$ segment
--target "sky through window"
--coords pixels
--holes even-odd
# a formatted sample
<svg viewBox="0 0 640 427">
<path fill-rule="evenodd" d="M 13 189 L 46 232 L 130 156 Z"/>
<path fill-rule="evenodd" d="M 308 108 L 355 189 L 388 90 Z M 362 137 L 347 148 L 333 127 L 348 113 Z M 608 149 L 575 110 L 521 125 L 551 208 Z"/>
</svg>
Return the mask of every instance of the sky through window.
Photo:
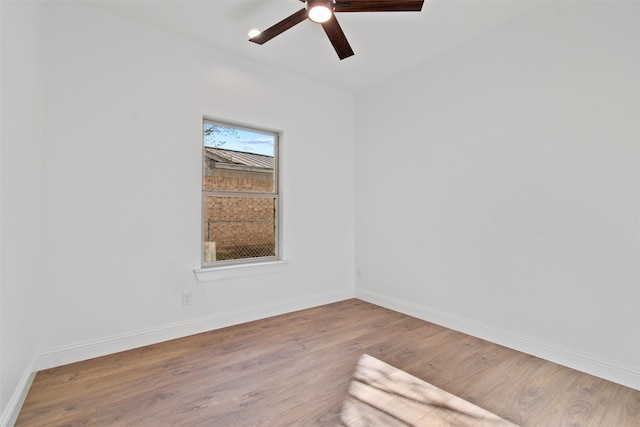
<svg viewBox="0 0 640 427">
<path fill-rule="evenodd" d="M 208 147 L 216 147 L 225 149 L 265 155 L 274 157 L 274 153 L 275 135 L 243 129 L 234 128 L 211 124 L 206 122 L 204 126 L 205 132 L 204 144 Z M 209 134 L 206 133 L 209 128 Z"/>
</svg>

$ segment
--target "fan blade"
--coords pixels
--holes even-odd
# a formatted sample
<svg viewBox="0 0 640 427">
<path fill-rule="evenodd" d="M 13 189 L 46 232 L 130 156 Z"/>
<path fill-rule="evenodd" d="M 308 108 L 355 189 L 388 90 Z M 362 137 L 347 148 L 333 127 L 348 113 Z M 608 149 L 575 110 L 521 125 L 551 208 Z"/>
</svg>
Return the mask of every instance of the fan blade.
<svg viewBox="0 0 640 427">
<path fill-rule="evenodd" d="M 346 38 L 346 37 L 333 13 L 331 17 L 328 21 L 321 24 L 324 30 L 331 42 L 336 52 L 341 60 L 354 55 L 354 53 Z"/>
<path fill-rule="evenodd" d="M 404 11 L 421 11 L 424 1 L 425 0 L 336 0 L 334 8 L 334 12 L 381 12 Z"/>
<path fill-rule="evenodd" d="M 279 22 L 250 39 L 250 41 L 261 45 L 287 30 L 307 19 L 307 11 L 305 7 L 297 12 Z"/>
</svg>

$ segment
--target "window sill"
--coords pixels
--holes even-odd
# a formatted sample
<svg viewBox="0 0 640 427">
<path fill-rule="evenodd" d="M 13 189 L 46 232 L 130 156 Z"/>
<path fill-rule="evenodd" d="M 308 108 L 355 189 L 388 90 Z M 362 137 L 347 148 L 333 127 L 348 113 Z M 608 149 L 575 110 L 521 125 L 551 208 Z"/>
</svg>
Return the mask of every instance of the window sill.
<svg viewBox="0 0 640 427">
<path fill-rule="evenodd" d="M 254 275 L 258 275 L 283 272 L 286 268 L 287 260 L 280 260 L 278 261 L 274 261 L 258 263 L 235 265 L 231 265 L 216 267 L 211 267 L 193 270 L 198 282 L 207 282 Z"/>
</svg>

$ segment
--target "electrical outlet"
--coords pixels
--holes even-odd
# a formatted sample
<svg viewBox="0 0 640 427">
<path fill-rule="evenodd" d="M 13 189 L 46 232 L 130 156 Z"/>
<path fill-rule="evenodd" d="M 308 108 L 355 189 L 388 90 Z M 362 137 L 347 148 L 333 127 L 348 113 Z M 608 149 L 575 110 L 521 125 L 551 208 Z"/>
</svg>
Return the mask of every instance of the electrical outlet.
<svg viewBox="0 0 640 427">
<path fill-rule="evenodd" d="M 182 304 L 183 306 L 187 306 L 192 304 L 192 292 L 190 291 L 183 291 L 182 294 Z"/>
</svg>

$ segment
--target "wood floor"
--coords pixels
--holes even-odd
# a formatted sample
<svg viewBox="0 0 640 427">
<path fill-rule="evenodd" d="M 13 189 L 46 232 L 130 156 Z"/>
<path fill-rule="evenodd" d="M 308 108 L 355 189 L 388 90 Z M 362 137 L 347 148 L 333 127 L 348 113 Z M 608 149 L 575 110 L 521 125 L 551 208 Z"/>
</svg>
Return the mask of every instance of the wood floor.
<svg viewBox="0 0 640 427">
<path fill-rule="evenodd" d="M 347 388 L 359 357 L 366 353 L 522 426 L 640 426 L 640 392 L 466 335 L 358 300 L 345 301 L 218 330 L 43 371 L 37 374 L 15 426 L 339 426 L 341 405 L 347 396 Z"/>
</svg>

